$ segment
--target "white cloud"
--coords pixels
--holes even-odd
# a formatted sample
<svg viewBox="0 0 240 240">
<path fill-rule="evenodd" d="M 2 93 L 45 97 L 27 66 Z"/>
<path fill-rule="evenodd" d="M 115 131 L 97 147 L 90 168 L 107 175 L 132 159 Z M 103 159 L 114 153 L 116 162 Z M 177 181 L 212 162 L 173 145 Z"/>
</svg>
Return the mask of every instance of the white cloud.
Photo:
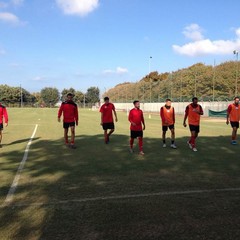
<svg viewBox="0 0 240 240">
<path fill-rule="evenodd" d="M 62 9 L 65 14 L 72 15 L 77 15 L 84 16 L 91 12 L 97 8 L 99 4 L 99 0 L 56 0 L 56 2 L 59 8 Z"/>
<path fill-rule="evenodd" d="M 6 54 L 6 51 L 4 49 L 0 49 L 0 55 L 2 55 Z"/>
<path fill-rule="evenodd" d="M 11 0 L 11 4 L 15 6 L 19 6 L 23 4 L 24 0 Z"/>
<path fill-rule="evenodd" d="M 126 68 L 118 67 L 117 66 L 116 73 L 121 74 L 129 72 L 128 71 Z"/>
<path fill-rule="evenodd" d="M 204 38 L 202 34 L 202 30 L 198 24 L 192 24 L 190 25 L 185 27 L 183 33 L 185 36 L 186 37 L 194 41 L 201 40 Z"/>
<path fill-rule="evenodd" d="M 214 54 L 221 55 L 230 54 L 236 49 L 240 49 L 240 28 L 239 28 L 235 30 L 236 38 L 237 39 L 231 40 L 215 40 L 215 41 L 208 39 L 204 39 L 203 35 L 199 32 L 201 34 L 197 34 L 198 24 L 195 28 L 195 33 L 191 34 L 189 30 L 189 36 L 193 41 L 181 46 L 177 45 L 172 46 L 174 51 L 180 54 L 189 56 L 193 57 L 194 56 L 199 56 L 203 55 Z M 188 29 L 194 29 L 194 27 L 190 28 L 191 24 Z M 183 34 L 186 36 L 186 33 Z"/>
<path fill-rule="evenodd" d="M 105 74 L 123 74 L 128 73 L 128 69 L 120 67 L 117 67 L 116 70 L 107 69 L 102 72 Z"/>
<path fill-rule="evenodd" d="M 42 76 L 37 76 L 32 79 L 34 81 L 42 81 L 46 80 L 46 77 Z"/>
<path fill-rule="evenodd" d="M 26 23 L 24 22 L 23 22 L 15 15 L 9 12 L 0 12 L 0 21 L 6 22 L 9 23 L 16 25 L 23 25 Z"/>
</svg>

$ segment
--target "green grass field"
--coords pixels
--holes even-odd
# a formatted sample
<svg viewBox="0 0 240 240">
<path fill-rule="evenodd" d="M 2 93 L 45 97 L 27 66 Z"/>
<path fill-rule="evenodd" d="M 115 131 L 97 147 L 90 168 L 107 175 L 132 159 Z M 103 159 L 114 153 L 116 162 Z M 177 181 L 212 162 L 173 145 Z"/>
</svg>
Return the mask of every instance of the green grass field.
<svg viewBox="0 0 240 240">
<path fill-rule="evenodd" d="M 231 129 L 224 121 L 216 120 L 202 119 L 200 136 L 197 143 L 199 152 L 192 152 L 186 145 L 190 131 L 182 126 L 182 116 L 177 116 L 176 133 L 176 141 L 178 149 L 162 148 L 160 119 L 158 115 L 152 115 L 150 120 L 146 114 L 146 129 L 144 133 L 144 146 L 145 156 L 138 155 L 138 148 L 132 156 L 128 151 L 129 133 L 129 126 L 126 113 L 118 113 L 119 121 L 116 125 L 116 130 L 109 145 L 103 144 L 103 132 L 100 126 L 100 113 L 88 110 L 79 110 L 80 120 L 79 125 L 76 129 L 76 141 L 77 149 L 68 149 L 63 143 L 63 134 L 62 123 L 57 123 L 57 109 L 8 109 L 10 121 L 8 127 L 4 129 L 3 140 L 3 147 L 0 151 L 0 216 L 0 239 L 46 240 L 59 239 L 109 240 L 172 239 L 200 240 L 219 239 L 230 240 L 240 239 L 240 168 L 239 145 L 235 146 L 230 145 L 230 137 Z M 7 206 L 3 206 L 6 197 L 17 171 L 19 165 L 23 158 L 25 148 L 32 134 L 37 123 L 38 129 L 30 147 L 29 154 L 11 204 Z"/>
</svg>

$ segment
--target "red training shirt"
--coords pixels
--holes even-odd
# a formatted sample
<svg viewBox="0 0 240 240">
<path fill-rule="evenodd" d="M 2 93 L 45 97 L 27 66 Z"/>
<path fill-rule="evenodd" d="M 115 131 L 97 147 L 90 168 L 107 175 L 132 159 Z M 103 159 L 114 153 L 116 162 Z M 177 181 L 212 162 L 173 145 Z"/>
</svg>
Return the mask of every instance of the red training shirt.
<svg viewBox="0 0 240 240">
<path fill-rule="evenodd" d="M 72 101 L 66 101 L 61 104 L 61 105 L 58 112 L 58 118 L 60 118 L 63 112 L 63 122 L 69 123 L 72 122 L 78 122 L 78 109 L 77 104 Z"/>
<path fill-rule="evenodd" d="M 0 104 L 0 124 L 3 124 L 3 118 L 4 118 L 6 125 L 8 122 L 8 114 L 5 106 L 4 106 Z"/>
<path fill-rule="evenodd" d="M 102 122 L 105 123 L 112 123 L 113 121 L 113 116 L 112 112 L 115 111 L 115 107 L 114 104 L 110 103 L 105 103 L 101 106 L 100 111 L 102 114 Z"/>
<path fill-rule="evenodd" d="M 144 123 L 144 119 L 142 110 L 141 109 L 133 108 L 134 109 L 130 110 L 129 114 L 128 119 L 130 123 L 132 122 L 136 124 L 135 127 L 132 123 L 130 126 L 130 130 L 135 131 L 141 131 L 143 130 L 142 125 Z"/>
</svg>

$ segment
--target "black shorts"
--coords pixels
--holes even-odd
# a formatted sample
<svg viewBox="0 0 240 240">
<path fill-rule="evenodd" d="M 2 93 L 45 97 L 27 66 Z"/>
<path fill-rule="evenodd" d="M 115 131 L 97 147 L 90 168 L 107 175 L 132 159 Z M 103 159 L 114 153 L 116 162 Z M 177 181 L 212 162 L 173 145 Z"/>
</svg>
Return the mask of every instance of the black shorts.
<svg viewBox="0 0 240 240">
<path fill-rule="evenodd" d="M 131 129 L 130 134 L 131 138 L 143 137 L 143 131 L 132 131 Z"/>
<path fill-rule="evenodd" d="M 106 130 L 110 129 L 112 129 L 110 130 L 115 129 L 114 123 L 112 122 L 108 123 L 103 123 L 102 127 L 104 131 L 105 130 Z"/>
<path fill-rule="evenodd" d="M 0 131 L 3 130 L 3 123 L 0 123 Z"/>
<path fill-rule="evenodd" d="M 167 131 L 169 127 L 170 131 L 172 129 L 174 129 L 174 124 L 172 125 L 166 126 L 162 126 L 162 131 Z"/>
<path fill-rule="evenodd" d="M 67 128 L 71 127 L 75 126 L 75 122 L 63 122 L 63 128 L 65 129 L 69 129 Z"/>
<path fill-rule="evenodd" d="M 239 128 L 239 122 L 233 122 L 231 121 L 230 123 L 232 128 L 237 127 L 235 128 Z"/>
<path fill-rule="evenodd" d="M 190 132 L 191 131 L 196 131 L 194 132 L 199 133 L 200 131 L 200 126 L 199 125 L 197 126 L 193 125 L 189 125 Z"/>
</svg>

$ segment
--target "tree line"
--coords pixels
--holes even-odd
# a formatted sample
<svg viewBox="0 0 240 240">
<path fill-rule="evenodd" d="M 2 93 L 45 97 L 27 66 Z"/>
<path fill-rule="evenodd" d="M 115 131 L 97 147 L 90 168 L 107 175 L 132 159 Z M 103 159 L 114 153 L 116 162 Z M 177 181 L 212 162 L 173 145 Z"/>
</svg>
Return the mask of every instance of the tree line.
<svg viewBox="0 0 240 240">
<path fill-rule="evenodd" d="M 172 72 L 159 73 L 155 71 L 145 76 L 140 80 L 134 83 L 130 82 L 119 84 L 105 92 L 103 96 L 109 96 L 113 102 L 129 102 L 137 99 L 143 102 L 158 102 L 165 101 L 166 98 L 170 98 L 174 101 L 189 101 L 194 95 L 205 101 L 219 101 L 232 99 L 236 93 L 239 93 L 240 87 L 238 72 L 238 62 L 230 61 L 215 66 L 207 65 L 200 63 L 195 64 L 187 68 L 180 69 L 176 71 Z"/>
<path fill-rule="evenodd" d="M 75 88 L 63 89 L 60 94 L 59 89 L 52 87 L 47 87 L 43 88 L 40 92 L 31 93 L 26 90 L 20 86 L 18 87 L 13 87 L 6 85 L 0 85 L 0 100 L 8 106 L 21 106 L 44 107 L 53 107 L 60 101 L 64 101 L 66 97 L 67 93 L 71 92 L 74 96 L 74 100 L 78 105 L 83 107 L 87 106 L 90 107 L 96 103 L 100 101 L 100 91 L 98 87 L 92 87 L 88 88 L 86 93 L 73 89 Z"/>
</svg>

